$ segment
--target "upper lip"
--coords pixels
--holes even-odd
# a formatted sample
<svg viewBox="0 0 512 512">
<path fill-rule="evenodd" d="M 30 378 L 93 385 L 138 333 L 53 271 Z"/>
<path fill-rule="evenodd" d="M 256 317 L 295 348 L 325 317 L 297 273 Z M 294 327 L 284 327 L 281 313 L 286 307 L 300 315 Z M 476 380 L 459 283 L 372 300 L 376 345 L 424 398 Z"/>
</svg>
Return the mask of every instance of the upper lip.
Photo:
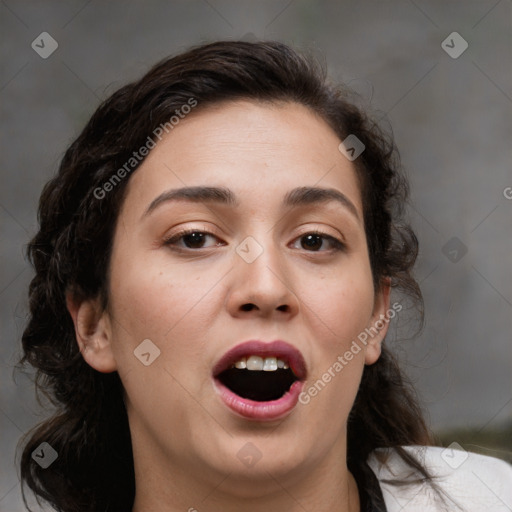
<svg viewBox="0 0 512 512">
<path fill-rule="evenodd" d="M 243 342 L 229 350 L 222 356 L 214 366 L 213 371 L 213 376 L 217 377 L 220 373 L 229 368 L 237 361 L 243 357 L 254 355 L 262 357 L 269 357 L 273 356 L 287 361 L 292 371 L 299 380 L 305 380 L 307 373 L 306 366 L 304 358 L 299 350 L 292 345 L 282 340 L 277 340 L 270 342 L 265 342 L 257 340 L 251 340 Z"/>
</svg>

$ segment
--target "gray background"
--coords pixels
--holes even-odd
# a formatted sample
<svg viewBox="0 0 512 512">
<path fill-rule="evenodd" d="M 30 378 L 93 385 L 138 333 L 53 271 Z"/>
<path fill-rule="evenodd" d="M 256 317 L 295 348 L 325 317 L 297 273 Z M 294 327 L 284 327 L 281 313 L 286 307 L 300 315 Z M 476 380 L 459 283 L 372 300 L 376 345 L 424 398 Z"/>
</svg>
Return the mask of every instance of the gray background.
<svg viewBox="0 0 512 512">
<path fill-rule="evenodd" d="M 60 157 L 102 99 L 128 81 L 139 77 L 156 60 L 183 50 L 190 45 L 217 39 L 261 38 L 276 39 L 313 52 L 326 60 L 333 78 L 350 83 L 393 128 L 412 187 L 410 218 L 420 239 L 421 251 L 416 272 L 426 298 L 426 328 L 417 339 L 394 344 L 421 394 L 433 429 L 469 426 L 483 432 L 512 419 L 511 335 L 512 327 L 512 280 L 511 263 L 512 201 L 505 196 L 512 185 L 511 161 L 512 103 L 511 1 L 409 1 L 234 1 L 220 0 L 131 2 L 59 1 L 37 2 L 1 0 L 1 145 L 0 234 L 1 243 L 0 306 L 1 315 L 0 476 L 0 511 L 14 512 L 23 510 L 13 453 L 20 435 L 44 417 L 44 411 L 36 404 L 29 376 L 11 374 L 19 355 L 20 339 L 27 312 L 26 295 L 32 272 L 23 256 L 24 246 L 36 230 L 36 205 L 43 185 L 56 170 Z M 46 30 L 60 45 L 50 57 L 44 60 L 30 47 L 33 40 Z M 470 44 L 461 57 L 451 59 L 440 44 L 455 30 Z"/>
</svg>

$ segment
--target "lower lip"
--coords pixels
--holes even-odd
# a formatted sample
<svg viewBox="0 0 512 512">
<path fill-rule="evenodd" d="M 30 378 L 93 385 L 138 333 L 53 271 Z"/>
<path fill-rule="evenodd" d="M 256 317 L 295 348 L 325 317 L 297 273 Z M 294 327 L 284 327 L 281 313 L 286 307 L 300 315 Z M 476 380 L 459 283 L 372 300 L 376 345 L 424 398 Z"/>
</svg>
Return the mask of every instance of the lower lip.
<svg viewBox="0 0 512 512">
<path fill-rule="evenodd" d="M 220 397 L 226 406 L 239 415 L 247 419 L 258 421 L 270 421 L 280 419 L 284 417 L 290 413 L 296 405 L 303 386 L 302 381 L 295 381 L 290 388 L 282 397 L 277 400 L 263 402 L 251 400 L 241 397 L 222 384 L 218 379 L 214 379 L 215 386 L 220 395 Z"/>
</svg>

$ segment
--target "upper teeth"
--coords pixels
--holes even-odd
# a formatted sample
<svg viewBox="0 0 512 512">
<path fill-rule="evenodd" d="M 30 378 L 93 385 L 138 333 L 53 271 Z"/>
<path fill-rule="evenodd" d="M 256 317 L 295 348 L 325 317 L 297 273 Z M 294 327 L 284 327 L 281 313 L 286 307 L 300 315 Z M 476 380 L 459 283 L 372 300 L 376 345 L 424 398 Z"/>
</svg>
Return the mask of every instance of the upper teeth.
<svg viewBox="0 0 512 512">
<path fill-rule="evenodd" d="M 234 367 L 238 369 L 246 369 L 254 371 L 276 371 L 278 368 L 283 369 L 288 369 L 289 367 L 286 361 L 279 358 L 273 357 L 269 357 L 263 358 L 259 356 L 250 356 L 248 357 L 244 357 L 240 359 L 234 363 Z"/>
</svg>

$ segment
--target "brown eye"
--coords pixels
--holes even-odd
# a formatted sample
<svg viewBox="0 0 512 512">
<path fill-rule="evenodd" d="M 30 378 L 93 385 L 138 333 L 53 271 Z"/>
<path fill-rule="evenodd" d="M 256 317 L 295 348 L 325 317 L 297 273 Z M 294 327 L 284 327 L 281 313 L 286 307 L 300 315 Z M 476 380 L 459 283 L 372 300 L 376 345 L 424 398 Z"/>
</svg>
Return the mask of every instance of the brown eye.
<svg viewBox="0 0 512 512">
<path fill-rule="evenodd" d="M 195 232 L 182 236 L 183 242 L 188 248 L 202 248 L 205 241 L 206 235 L 200 232 Z"/>
<path fill-rule="evenodd" d="M 213 245 L 207 246 L 204 245 L 208 237 L 218 239 L 214 234 L 196 229 L 188 229 L 180 232 L 165 240 L 164 245 L 170 246 L 179 250 L 184 249 L 200 249 L 213 247 Z M 219 243 L 214 245 L 220 245 Z"/>
<path fill-rule="evenodd" d="M 339 240 L 331 236 L 324 233 L 318 232 L 311 232 L 300 236 L 297 240 L 301 241 L 300 242 L 301 248 L 311 252 L 324 252 L 329 251 L 329 248 L 323 250 L 319 250 L 325 245 L 326 240 L 331 246 L 331 250 L 337 251 L 345 249 L 345 245 Z"/>
</svg>

